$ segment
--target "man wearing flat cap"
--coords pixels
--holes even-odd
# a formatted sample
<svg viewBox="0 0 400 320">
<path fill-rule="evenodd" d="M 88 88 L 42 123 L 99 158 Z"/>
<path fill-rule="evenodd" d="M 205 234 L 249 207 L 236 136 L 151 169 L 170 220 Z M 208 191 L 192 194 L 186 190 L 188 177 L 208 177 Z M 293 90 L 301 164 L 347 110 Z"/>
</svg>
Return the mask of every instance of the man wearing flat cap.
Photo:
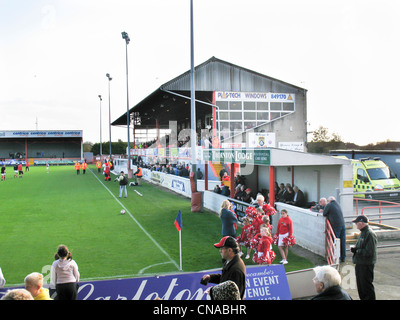
<svg viewBox="0 0 400 320">
<path fill-rule="evenodd" d="M 374 268 L 377 257 L 376 251 L 377 245 L 377 238 L 375 233 L 369 226 L 367 216 L 361 215 L 352 221 L 361 232 L 355 246 L 351 247 L 351 251 L 354 255 L 352 260 L 355 265 L 357 287 L 360 300 L 376 300 L 375 292 L 373 283 L 374 275 Z"/>
<path fill-rule="evenodd" d="M 246 282 L 246 268 L 244 263 L 238 254 L 239 250 L 238 244 L 234 238 L 230 236 L 226 236 L 221 239 L 219 243 L 214 244 L 214 247 L 218 248 L 220 252 L 222 258 L 225 262 L 221 274 L 208 274 L 203 276 L 201 280 L 201 284 L 206 284 L 209 282 L 218 284 L 230 280 L 237 284 L 240 294 L 240 298 L 243 299 L 244 297 Z"/>
</svg>

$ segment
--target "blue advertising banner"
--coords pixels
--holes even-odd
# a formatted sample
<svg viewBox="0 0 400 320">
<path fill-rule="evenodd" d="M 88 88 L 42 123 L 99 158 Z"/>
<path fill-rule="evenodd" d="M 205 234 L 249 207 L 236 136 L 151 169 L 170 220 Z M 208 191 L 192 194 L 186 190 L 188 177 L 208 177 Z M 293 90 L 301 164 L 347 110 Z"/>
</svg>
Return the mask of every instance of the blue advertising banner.
<svg viewBox="0 0 400 320">
<path fill-rule="evenodd" d="M 203 275 L 211 273 L 219 273 L 212 271 L 207 272 L 187 273 L 159 276 L 112 280 L 80 282 L 79 291 L 79 300 L 153 300 L 156 298 L 160 298 L 164 300 L 210 300 L 209 295 L 205 292 L 207 288 L 216 284 L 201 285 L 200 280 Z M 272 265 L 268 266 L 251 266 L 247 267 L 245 300 L 291 300 L 290 292 L 285 270 L 283 265 Z M 0 297 L 8 290 L 13 288 L 4 288 L 0 290 Z"/>
<path fill-rule="evenodd" d="M 291 296 L 288 282 L 285 270 L 283 265 L 271 265 L 269 266 L 265 266 L 247 267 L 245 300 L 291 300 Z"/>
</svg>

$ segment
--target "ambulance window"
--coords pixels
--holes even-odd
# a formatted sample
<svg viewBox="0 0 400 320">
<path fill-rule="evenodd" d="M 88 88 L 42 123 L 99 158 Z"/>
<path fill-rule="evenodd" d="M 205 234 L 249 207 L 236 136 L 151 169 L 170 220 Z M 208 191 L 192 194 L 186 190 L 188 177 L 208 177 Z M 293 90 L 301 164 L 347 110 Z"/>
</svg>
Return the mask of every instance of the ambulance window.
<svg viewBox="0 0 400 320">
<path fill-rule="evenodd" d="M 391 179 L 390 172 L 388 167 L 384 168 L 379 168 L 367 169 L 368 172 L 372 180 L 378 180 Z"/>
<path fill-rule="evenodd" d="M 358 169 L 357 172 L 357 179 L 358 179 L 362 180 L 365 176 L 366 178 L 366 172 L 362 169 Z"/>
</svg>

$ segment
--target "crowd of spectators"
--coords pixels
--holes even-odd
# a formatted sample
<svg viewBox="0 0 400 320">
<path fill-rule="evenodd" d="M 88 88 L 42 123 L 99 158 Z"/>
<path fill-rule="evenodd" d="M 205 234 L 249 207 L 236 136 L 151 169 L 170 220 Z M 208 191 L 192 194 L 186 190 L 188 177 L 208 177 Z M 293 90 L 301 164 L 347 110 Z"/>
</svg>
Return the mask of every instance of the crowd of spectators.
<svg viewBox="0 0 400 320">
<path fill-rule="evenodd" d="M 276 192 L 275 190 L 276 201 L 277 201 L 293 205 L 299 207 L 306 207 L 307 205 L 306 198 L 302 190 L 300 190 L 298 186 L 296 186 L 292 187 L 290 183 L 285 184 L 281 183 L 279 187 L 277 192 L 277 182 L 275 185 Z"/>
<path fill-rule="evenodd" d="M 155 139 L 145 142 L 137 143 L 137 147 L 141 149 L 152 148 L 166 147 L 167 148 L 180 148 L 185 147 L 190 148 L 190 140 L 191 138 L 184 129 L 181 134 L 179 134 L 178 138 L 175 142 L 170 140 L 168 135 L 162 136 L 159 140 Z M 197 133 L 197 140 L 196 145 L 201 146 L 205 148 L 212 148 L 212 139 L 210 134 L 206 134 L 201 138 L 199 133 Z"/>
<path fill-rule="evenodd" d="M 285 184 L 281 182 L 280 186 L 276 181 L 275 184 L 275 202 L 281 202 L 304 208 L 309 206 L 306 200 L 306 198 L 302 190 L 297 186 L 292 187 L 290 183 Z M 254 192 L 252 189 L 247 186 L 245 181 L 245 177 L 240 175 L 236 175 L 235 180 L 234 187 L 235 185 L 234 199 L 248 203 L 254 203 L 257 195 L 260 194 L 264 196 L 267 200 L 269 197 L 269 190 L 265 190 L 265 189 Z M 231 184 L 225 183 L 227 175 L 225 171 L 225 173 L 220 173 L 221 182 L 221 186 L 217 185 L 214 189 L 214 192 L 228 196 L 230 196 L 230 191 L 228 186 Z M 226 189 L 225 193 L 222 191 Z M 223 171 L 224 169 L 220 170 Z"/>
<path fill-rule="evenodd" d="M 146 163 L 142 161 L 141 157 L 136 158 L 138 159 L 134 159 L 134 164 L 139 166 L 142 168 L 148 169 L 151 171 L 156 171 L 160 172 L 188 178 L 190 176 L 191 168 L 188 163 L 181 162 L 173 163 L 162 163 L 158 162 L 150 163 Z M 196 178 L 201 180 L 204 176 L 203 173 L 199 167 L 196 172 Z"/>
</svg>

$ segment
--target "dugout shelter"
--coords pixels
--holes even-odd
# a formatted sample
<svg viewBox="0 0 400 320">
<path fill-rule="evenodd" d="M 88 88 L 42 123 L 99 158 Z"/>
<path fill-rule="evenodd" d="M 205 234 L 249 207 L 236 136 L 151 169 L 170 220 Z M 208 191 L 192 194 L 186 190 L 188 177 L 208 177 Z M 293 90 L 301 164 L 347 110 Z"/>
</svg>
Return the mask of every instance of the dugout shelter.
<svg viewBox="0 0 400 320">
<path fill-rule="evenodd" d="M 7 165 L 19 160 L 24 163 L 29 161 L 30 165 L 38 164 L 39 165 L 48 162 L 51 164 L 69 164 L 82 159 L 83 153 L 83 130 L 78 130 L 20 130 L 16 131 L 0 131 L 0 161 Z"/>
</svg>

